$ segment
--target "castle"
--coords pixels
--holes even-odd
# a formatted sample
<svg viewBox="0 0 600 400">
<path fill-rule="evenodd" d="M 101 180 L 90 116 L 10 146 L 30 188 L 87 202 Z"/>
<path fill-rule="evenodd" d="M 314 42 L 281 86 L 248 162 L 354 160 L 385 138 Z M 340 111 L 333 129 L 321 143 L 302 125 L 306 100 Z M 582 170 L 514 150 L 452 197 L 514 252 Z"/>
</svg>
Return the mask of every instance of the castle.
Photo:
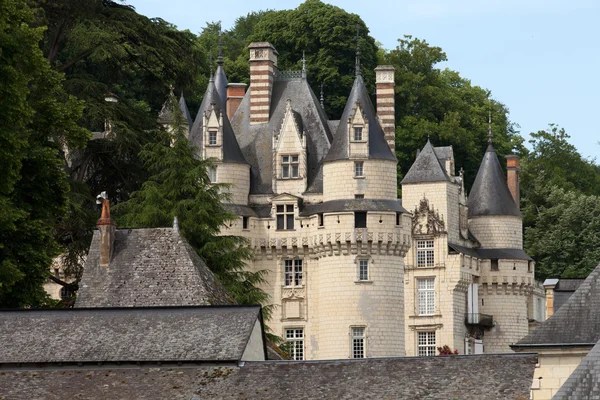
<svg viewBox="0 0 600 400">
<path fill-rule="evenodd" d="M 334 359 L 437 354 L 437 347 L 445 345 L 462 353 L 494 353 L 511 351 L 509 346 L 526 335 L 536 322 L 544 319 L 543 287 L 534 281 L 534 262 L 522 249 L 522 220 L 518 206 L 518 157 L 508 157 L 508 185 L 491 140 L 469 197 L 465 191 L 461 172 L 456 177 L 452 147 L 434 147 L 428 141 L 402 182 L 403 200 L 397 199 L 394 111 L 394 67 L 376 67 L 376 109 L 371 101 L 361 75 L 360 58 L 356 58 L 356 76 L 340 120 L 330 120 L 307 82 L 306 71 L 278 71 L 276 50 L 269 42 L 250 43 L 250 87 L 246 93 L 244 84 L 228 83 L 221 56 L 193 123 L 182 95 L 179 105 L 190 127 L 189 140 L 198 148 L 199 156 L 215 161 L 208 174 L 212 182 L 230 184 L 228 209 L 240 218 L 223 229 L 223 233 L 245 236 L 255 255 L 247 268 L 268 271 L 264 288 L 276 306 L 268 326 L 288 342 L 293 359 Z M 158 121 L 166 127 L 172 121 L 170 107 L 164 106 Z"/>
</svg>

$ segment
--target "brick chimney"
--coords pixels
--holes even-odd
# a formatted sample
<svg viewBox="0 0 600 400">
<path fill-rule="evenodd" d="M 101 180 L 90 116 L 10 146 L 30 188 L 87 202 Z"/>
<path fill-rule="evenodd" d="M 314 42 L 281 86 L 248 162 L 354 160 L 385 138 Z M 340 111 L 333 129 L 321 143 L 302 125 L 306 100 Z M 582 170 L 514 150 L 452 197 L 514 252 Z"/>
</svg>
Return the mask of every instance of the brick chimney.
<svg viewBox="0 0 600 400">
<path fill-rule="evenodd" d="M 97 221 L 97 226 L 100 232 L 100 266 L 109 267 L 114 247 L 114 240 L 116 225 L 110 216 L 110 209 L 109 200 L 102 200 L 102 211 L 101 218 Z"/>
<path fill-rule="evenodd" d="M 247 85 L 243 83 L 230 83 L 227 85 L 226 100 L 226 112 L 229 120 L 231 120 L 240 104 L 245 94 L 246 87 Z"/>
<path fill-rule="evenodd" d="M 393 154 L 395 154 L 395 101 L 394 97 L 395 79 L 394 75 L 395 69 L 392 65 L 380 65 L 375 68 L 376 76 L 376 92 L 377 114 L 385 135 L 385 138 Z"/>
<path fill-rule="evenodd" d="M 250 65 L 250 124 L 257 124 L 267 123 L 269 120 L 270 110 L 270 106 L 274 77 L 277 67 L 277 57 L 278 53 L 270 43 L 266 42 L 253 42 L 248 47 L 250 51 L 250 57 L 249 61 Z"/>
<path fill-rule="evenodd" d="M 507 181 L 508 187 L 516 204 L 520 209 L 520 183 L 519 179 L 520 161 L 519 157 L 515 155 L 506 155 L 507 163 Z"/>
</svg>

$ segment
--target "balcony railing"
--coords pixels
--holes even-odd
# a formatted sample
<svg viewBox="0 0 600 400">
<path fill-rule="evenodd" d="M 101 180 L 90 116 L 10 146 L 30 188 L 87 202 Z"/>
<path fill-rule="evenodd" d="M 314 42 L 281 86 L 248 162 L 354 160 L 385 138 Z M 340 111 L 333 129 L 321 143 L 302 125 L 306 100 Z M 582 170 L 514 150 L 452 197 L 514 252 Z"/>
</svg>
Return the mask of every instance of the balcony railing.
<svg viewBox="0 0 600 400">
<path fill-rule="evenodd" d="M 485 314 L 477 313 L 467 313 L 465 317 L 465 325 L 478 325 L 484 327 L 493 327 L 493 316 Z"/>
</svg>

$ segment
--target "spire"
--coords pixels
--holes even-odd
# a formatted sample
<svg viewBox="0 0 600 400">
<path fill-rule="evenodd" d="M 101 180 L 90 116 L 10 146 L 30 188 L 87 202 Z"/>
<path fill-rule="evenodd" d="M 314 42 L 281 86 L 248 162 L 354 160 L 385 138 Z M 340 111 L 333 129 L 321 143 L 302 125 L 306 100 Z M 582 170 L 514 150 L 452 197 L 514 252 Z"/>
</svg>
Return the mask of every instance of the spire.
<svg viewBox="0 0 600 400">
<path fill-rule="evenodd" d="M 307 75 L 306 64 L 305 52 L 303 50 L 302 63 L 302 78 L 305 79 L 306 79 Z"/>
<path fill-rule="evenodd" d="M 320 89 L 320 104 L 323 109 L 324 109 L 324 97 L 323 82 L 321 82 Z"/>
<path fill-rule="evenodd" d="M 488 99 L 488 145 L 492 145 L 493 143 L 492 125 L 491 116 L 491 100 Z"/>
<path fill-rule="evenodd" d="M 222 65 L 223 64 L 222 45 L 222 36 L 220 28 L 219 27 L 219 31 L 218 36 L 219 36 L 218 49 L 217 63 L 218 65 Z"/>
<path fill-rule="evenodd" d="M 359 42 L 359 24 L 357 24 L 356 27 L 356 50 L 355 69 L 355 73 L 357 77 L 361 75 L 360 57 Z"/>
<path fill-rule="evenodd" d="M 209 80 L 212 81 L 214 80 L 213 73 L 213 58 L 212 51 L 210 51 L 209 56 L 209 62 L 210 76 Z"/>
</svg>

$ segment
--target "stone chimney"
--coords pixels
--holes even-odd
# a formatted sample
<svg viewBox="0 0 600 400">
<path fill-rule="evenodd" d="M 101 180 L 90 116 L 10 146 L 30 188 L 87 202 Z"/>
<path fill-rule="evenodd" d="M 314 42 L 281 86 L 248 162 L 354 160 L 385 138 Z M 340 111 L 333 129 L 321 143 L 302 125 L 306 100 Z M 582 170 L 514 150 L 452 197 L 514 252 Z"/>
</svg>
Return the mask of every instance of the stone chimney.
<svg viewBox="0 0 600 400">
<path fill-rule="evenodd" d="M 394 67 L 389 65 L 380 65 L 375 68 L 376 76 L 376 92 L 377 114 L 385 135 L 385 139 L 394 155 L 395 153 L 395 94 L 394 90 L 395 86 Z"/>
<path fill-rule="evenodd" d="M 230 83 L 227 85 L 226 100 L 226 113 L 229 120 L 231 121 L 245 94 L 246 87 L 247 85 L 243 83 Z"/>
<path fill-rule="evenodd" d="M 515 155 L 506 155 L 507 163 L 507 184 L 514 200 L 518 208 L 520 208 L 520 183 L 519 179 L 520 161 L 519 157 Z"/>
<path fill-rule="evenodd" d="M 105 267 L 109 267 L 114 247 L 114 241 L 116 226 L 115 222 L 110 218 L 110 209 L 109 200 L 102 200 L 102 211 L 101 218 L 97 221 L 97 226 L 100 232 L 100 266 Z"/>
<path fill-rule="evenodd" d="M 278 53 L 270 43 L 266 42 L 253 42 L 248 47 L 250 51 L 250 124 L 260 124 L 269 122 L 271 96 L 272 92 L 274 78 L 277 67 L 277 57 Z"/>
</svg>

